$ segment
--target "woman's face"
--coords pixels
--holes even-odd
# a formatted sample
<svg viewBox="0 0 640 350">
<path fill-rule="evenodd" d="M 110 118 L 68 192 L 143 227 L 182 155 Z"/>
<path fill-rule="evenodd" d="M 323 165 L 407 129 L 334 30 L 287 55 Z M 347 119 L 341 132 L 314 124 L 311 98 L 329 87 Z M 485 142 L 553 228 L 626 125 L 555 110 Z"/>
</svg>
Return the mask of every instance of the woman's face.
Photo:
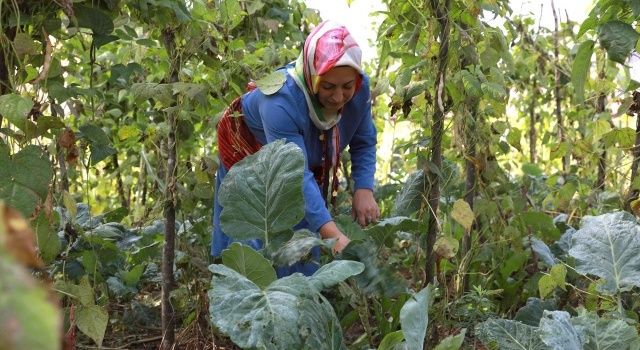
<svg viewBox="0 0 640 350">
<path fill-rule="evenodd" d="M 342 108 L 353 96 L 355 92 L 356 81 L 359 73 L 354 68 L 346 66 L 341 66 L 333 68 L 321 76 L 317 94 L 318 100 L 325 110 L 332 112 L 336 112 Z"/>
</svg>

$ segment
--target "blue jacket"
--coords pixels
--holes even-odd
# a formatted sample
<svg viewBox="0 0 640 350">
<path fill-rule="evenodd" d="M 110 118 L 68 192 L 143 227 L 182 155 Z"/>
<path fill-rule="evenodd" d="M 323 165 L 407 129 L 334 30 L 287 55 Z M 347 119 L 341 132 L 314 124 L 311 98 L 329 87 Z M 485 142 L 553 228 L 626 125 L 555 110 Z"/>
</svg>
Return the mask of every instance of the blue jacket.
<svg viewBox="0 0 640 350">
<path fill-rule="evenodd" d="M 275 94 L 265 96 L 258 88 L 242 96 L 242 106 L 245 122 L 253 134 L 262 145 L 283 138 L 298 145 L 305 156 L 305 168 L 303 186 L 305 205 L 305 218 L 296 228 L 307 228 L 316 233 L 321 226 L 332 220 L 310 167 L 320 166 L 322 161 L 322 143 L 319 138 L 321 131 L 315 127 L 308 114 L 308 107 L 303 93 L 291 77 L 287 74 L 287 80 L 281 89 Z M 376 158 L 376 132 L 371 113 L 371 105 L 369 85 L 369 79 L 365 76 L 361 87 L 343 108 L 342 117 L 338 125 L 340 133 L 340 152 L 348 146 L 351 157 L 351 171 L 355 189 L 365 188 L 373 189 Z M 227 170 L 221 165 L 218 172 L 216 188 L 214 212 L 214 230 L 212 246 L 212 256 L 218 256 L 230 243 L 229 239 L 220 229 L 219 214 L 221 210 L 217 198 L 217 190 Z"/>
</svg>

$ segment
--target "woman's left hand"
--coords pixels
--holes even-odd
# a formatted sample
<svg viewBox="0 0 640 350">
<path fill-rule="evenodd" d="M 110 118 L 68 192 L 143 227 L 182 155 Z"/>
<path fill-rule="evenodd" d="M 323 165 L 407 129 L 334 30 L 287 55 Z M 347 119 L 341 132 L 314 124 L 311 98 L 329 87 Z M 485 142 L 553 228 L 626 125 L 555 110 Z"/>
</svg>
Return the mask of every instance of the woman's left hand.
<svg viewBox="0 0 640 350">
<path fill-rule="evenodd" d="M 373 195 L 373 191 L 369 189 L 357 189 L 353 195 L 352 210 L 352 216 L 363 228 L 369 224 L 377 222 L 380 215 L 380 211 Z"/>
</svg>

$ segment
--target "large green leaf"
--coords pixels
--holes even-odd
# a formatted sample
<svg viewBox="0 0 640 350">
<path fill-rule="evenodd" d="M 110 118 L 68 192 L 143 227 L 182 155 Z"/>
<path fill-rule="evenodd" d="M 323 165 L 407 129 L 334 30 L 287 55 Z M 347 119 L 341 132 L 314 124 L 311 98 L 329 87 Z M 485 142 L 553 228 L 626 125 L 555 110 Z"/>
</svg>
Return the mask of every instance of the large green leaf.
<svg viewBox="0 0 640 350">
<path fill-rule="evenodd" d="M 395 274 L 396 270 L 389 265 L 378 259 L 378 249 L 375 244 L 370 241 L 352 241 L 342 252 L 340 256 L 342 259 L 359 261 L 363 263 L 365 267 L 364 271 L 353 278 L 365 294 L 382 294 L 388 297 L 392 297 L 397 295 L 406 291 L 407 285 L 406 280 L 400 278 Z"/>
<path fill-rule="evenodd" d="M 404 217 L 399 216 L 385 219 L 381 221 L 374 226 L 366 230 L 365 231 L 379 247 L 383 245 L 391 247 L 395 238 L 397 233 L 401 231 L 410 232 L 415 232 L 421 228 L 421 224 L 420 221 Z"/>
<path fill-rule="evenodd" d="M 538 328 L 521 323 L 517 321 L 500 319 L 490 319 L 475 326 L 475 331 L 476 335 L 485 345 L 489 347 L 493 344 L 497 345 L 497 349 L 504 350 L 548 350 L 549 348 L 541 341 Z"/>
<path fill-rule="evenodd" d="M 262 239 L 266 248 L 278 233 L 285 232 L 298 223 L 304 216 L 304 203 L 302 189 L 302 183 L 304 164 L 304 156 L 297 145 L 279 140 L 268 144 L 255 154 L 248 156 L 236 164 L 230 169 L 221 186 L 219 193 L 219 199 L 222 206 L 221 221 L 222 228 L 226 234 L 237 240 L 256 239 Z"/>
<path fill-rule="evenodd" d="M 279 91 L 286 81 L 287 77 L 286 72 L 282 70 L 278 70 L 262 78 L 255 82 L 257 86 L 263 94 L 267 95 L 271 95 Z"/>
<path fill-rule="evenodd" d="M 0 248 L 0 349 L 28 350 L 33 349 L 54 350 L 59 348 L 62 323 L 62 317 L 57 307 L 50 301 L 50 297 L 45 289 L 40 286 L 33 278 L 30 272 L 20 268 L 7 252 Z M 0 237 L 4 238 L 4 232 L 0 232 Z"/>
<path fill-rule="evenodd" d="M 618 20 L 614 20 L 601 25 L 598 29 L 598 35 L 603 47 L 606 49 L 610 59 L 619 63 L 624 63 L 630 53 L 635 47 L 640 35 L 630 24 Z"/>
<path fill-rule="evenodd" d="M 456 335 L 449 336 L 442 340 L 433 350 L 459 350 L 463 343 L 466 333 L 466 329 L 462 329 L 460 333 Z"/>
<path fill-rule="evenodd" d="M 53 172 L 51 164 L 46 155 L 39 147 L 32 145 L 27 146 L 11 157 L 9 155 L 7 146 L 0 143 L 0 199 L 4 199 L 9 205 L 17 209 L 25 216 L 30 216 L 35 208 L 39 198 L 42 202 L 46 198 L 50 182 L 53 176 Z"/>
<path fill-rule="evenodd" d="M 400 311 L 400 316 L 401 328 L 404 334 L 408 348 L 411 349 L 422 349 L 428 324 L 428 311 L 433 299 L 434 287 L 430 284 L 406 301 Z"/>
<path fill-rule="evenodd" d="M 577 102 L 581 104 L 584 100 L 584 91 L 585 81 L 587 80 L 589 69 L 591 66 L 591 60 L 594 44 L 594 40 L 587 40 L 579 45 L 578 51 L 575 57 L 572 68 L 571 77 Z"/>
<path fill-rule="evenodd" d="M 23 130 L 27 120 L 26 117 L 31 110 L 34 104 L 32 99 L 18 94 L 9 94 L 0 96 L 0 115 L 19 128 Z"/>
<path fill-rule="evenodd" d="M 221 331 L 226 334 L 241 348 L 274 349 L 344 349 L 340 324 L 330 304 L 310 282 L 308 277 L 296 274 L 276 280 L 263 290 L 246 278 L 235 271 L 223 265 L 212 265 L 208 268 L 213 272 L 212 288 L 209 292 L 210 304 L 210 313 L 213 324 Z"/>
<path fill-rule="evenodd" d="M 276 273 L 270 262 L 252 248 L 238 243 L 232 243 L 230 247 L 222 252 L 222 260 L 225 265 L 230 268 L 241 274 L 254 283 L 262 289 L 266 288 L 268 285 L 277 279 Z"/>
<path fill-rule="evenodd" d="M 297 262 L 302 260 L 309 255 L 312 249 L 316 246 L 323 246 L 330 249 L 332 245 L 319 238 L 309 230 L 303 229 L 295 232 L 293 236 L 281 247 L 276 251 L 273 257 L 274 264 L 277 266 L 290 266 Z"/>
<path fill-rule="evenodd" d="M 539 328 L 542 341 L 553 350 L 582 350 L 586 339 L 584 333 L 573 326 L 570 319 L 570 315 L 566 312 L 562 311 L 544 311 Z"/>
<path fill-rule="evenodd" d="M 555 300 L 548 299 L 544 301 L 538 298 L 529 298 L 524 306 L 518 310 L 514 319 L 525 324 L 533 326 L 538 326 L 545 310 L 549 310 L 552 311 L 557 309 Z"/>
<path fill-rule="evenodd" d="M 98 126 L 90 124 L 85 125 L 80 127 L 80 130 L 87 139 L 89 141 L 91 154 L 90 157 L 91 165 L 95 165 L 99 162 L 116 153 L 115 149 L 111 147 L 108 135 Z"/>
<path fill-rule="evenodd" d="M 51 224 L 43 211 L 38 216 L 32 223 L 33 229 L 35 230 L 37 238 L 37 242 L 39 253 L 45 263 L 52 263 L 60 251 L 61 247 L 60 240 L 55 231 L 51 230 Z"/>
<path fill-rule="evenodd" d="M 599 318 L 597 314 L 593 313 L 584 313 L 577 317 L 571 319 L 572 323 L 576 326 L 581 328 L 586 334 L 588 341 L 584 346 L 584 350 L 606 350 L 629 349 L 632 343 L 638 340 L 637 330 L 632 326 L 622 320 L 616 319 L 605 319 Z"/>
<path fill-rule="evenodd" d="M 401 190 L 396 198 L 393 214 L 395 216 L 408 216 L 420 209 L 423 193 L 425 190 L 425 180 L 424 171 L 421 169 L 409 175 Z"/>
<path fill-rule="evenodd" d="M 107 312 L 103 307 L 96 305 L 91 305 L 89 306 L 79 306 L 76 312 L 76 322 L 78 329 L 93 340 L 100 347 L 101 347 L 108 322 L 109 317 Z"/>
<path fill-rule="evenodd" d="M 591 274 L 604 279 L 604 283 L 599 286 L 600 291 L 611 296 L 621 291 L 628 290 L 635 286 L 640 286 L 640 232 L 633 216 L 625 212 L 615 212 L 596 216 L 588 216 L 583 218 L 580 229 L 573 234 L 571 248 L 568 253 L 575 258 L 576 270 L 582 274 Z"/>
<path fill-rule="evenodd" d="M 364 264 L 355 261 L 341 260 L 334 260 L 328 264 L 324 265 L 310 277 L 310 283 L 319 291 L 333 286 L 352 276 L 362 273 L 364 269 Z"/>
<path fill-rule="evenodd" d="M 108 13 L 97 8 L 88 6 L 79 5 L 74 8 L 74 13 L 76 17 L 78 26 L 84 28 L 90 28 L 94 34 L 107 35 L 113 31 L 114 25 Z"/>
</svg>

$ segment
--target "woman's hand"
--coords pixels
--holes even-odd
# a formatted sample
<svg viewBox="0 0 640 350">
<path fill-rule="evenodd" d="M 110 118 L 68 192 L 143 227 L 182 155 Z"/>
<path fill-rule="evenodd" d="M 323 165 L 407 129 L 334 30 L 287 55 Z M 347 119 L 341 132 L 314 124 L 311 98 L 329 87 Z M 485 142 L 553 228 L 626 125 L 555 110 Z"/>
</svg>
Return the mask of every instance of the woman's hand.
<svg viewBox="0 0 640 350">
<path fill-rule="evenodd" d="M 319 231 L 320 235 L 323 239 L 336 239 L 335 243 L 333 247 L 333 253 L 339 253 L 349 244 L 350 240 L 347 236 L 342 233 L 337 226 L 334 221 L 330 221 L 320 227 Z"/>
<path fill-rule="evenodd" d="M 380 211 L 373 195 L 373 191 L 369 189 L 357 189 L 353 195 L 352 210 L 352 216 L 355 221 L 356 219 L 362 228 L 369 224 L 377 222 L 380 215 Z"/>
</svg>

